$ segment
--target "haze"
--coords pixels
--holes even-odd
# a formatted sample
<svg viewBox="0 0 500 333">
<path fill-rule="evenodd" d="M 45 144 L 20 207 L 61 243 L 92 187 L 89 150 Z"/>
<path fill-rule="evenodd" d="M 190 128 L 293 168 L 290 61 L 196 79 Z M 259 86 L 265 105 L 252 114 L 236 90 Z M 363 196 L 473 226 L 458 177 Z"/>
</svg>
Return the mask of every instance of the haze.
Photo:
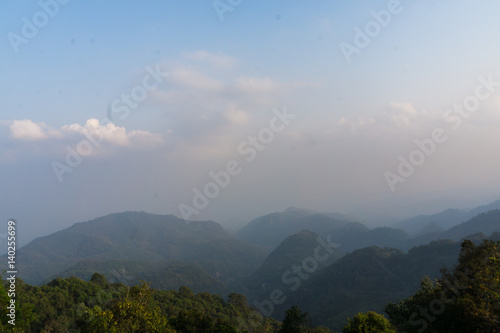
<svg viewBox="0 0 500 333">
<path fill-rule="evenodd" d="M 498 1 L 355 1 L 233 1 L 236 5 L 215 6 L 211 1 L 102 2 L 93 0 L 60 2 L 58 8 L 43 8 L 37 1 L 0 3 L 0 79 L 1 117 L 0 126 L 2 190 L 0 196 L 0 219 L 15 218 L 18 222 L 20 245 L 78 222 L 120 211 L 142 211 L 183 217 L 180 207 L 191 206 L 190 220 L 215 220 L 230 228 L 238 228 L 255 217 L 292 206 L 328 212 L 341 212 L 371 224 L 383 224 L 416 214 L 433 213 L 450 207 L 467 208 L 499 199 L 500 159 L 498 152 L 500 116 L 499 5 Z M 194 201 L 210 182 L 208 196 L 195 207 Z M 219 174 L 218 184 L 211 175 Z M 87 137 L 94 132 L 94 142 Z"/>
</svg>

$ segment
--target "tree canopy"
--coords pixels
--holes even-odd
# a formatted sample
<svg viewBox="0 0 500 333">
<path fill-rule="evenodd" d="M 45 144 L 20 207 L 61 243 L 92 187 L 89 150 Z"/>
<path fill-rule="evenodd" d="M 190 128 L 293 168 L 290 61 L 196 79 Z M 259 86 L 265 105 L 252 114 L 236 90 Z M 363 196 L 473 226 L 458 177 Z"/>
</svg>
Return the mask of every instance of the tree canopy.
<svg viewBox="0 0 500 333">
<path fill-rule="evenodd" d="M 428 278 L 423 279 L 419 290 L 412 296 L 397 303 L 390 303 L 385 307 L 390 320 L 399 330 L 409 332 L 455 332 L 480 332 L 489 333 L 498 332 L 500 325 L 500 241 L 485 240 L 481 245 L 476 246 L 470 241 L 466 240 L 462 244 L 458 263 L 452 271 L 442 270 L 442 277 L 433 282 Z"/>
</svg>

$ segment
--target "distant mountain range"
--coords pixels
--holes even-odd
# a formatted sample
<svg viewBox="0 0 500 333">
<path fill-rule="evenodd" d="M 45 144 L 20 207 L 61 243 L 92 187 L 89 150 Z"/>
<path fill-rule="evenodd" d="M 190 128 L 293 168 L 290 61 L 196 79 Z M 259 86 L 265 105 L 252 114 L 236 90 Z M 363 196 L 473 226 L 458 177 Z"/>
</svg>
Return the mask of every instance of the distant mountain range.
<svg viewBox="0 0 500 333">
<path fill-rule="evenodd" d="M 467 221 L 479 214 L 493 210 L 500 209 L 500 199 L 487 205 L 483 205 L 469 210 L 453 209 L 448 209 L 436 214 L 428 215 L 419 215 L 399 222 L 393 225 L 393 227 L 405 230 L 410 235 L 415 236 L 422 233 L 431 225 L 437 226 L 445 230 L 447 230 L 459 224 Z"/>
<path fill-rule="evenodd" d="M 188 223 L 172 215 L 167 216 L 133 212 L 126 212 L 105 216 L 91 221 L 78 223 L 69 228 L 35 240 L 18 250 L 17 257 L 19 276 L 30 284 L 41 284 L 64 272 L 75 272 L 77 276 L 87 277 L 97 268 L 106 266 L 102 262 L 107 261 L 115 264 L 122 261 L 123 267 L 131 276 L 146 276 L 154 272 L 144 272 L 142 266 L 155 267 L 154 271 L 163 267 L 173 267 L 166 262 L 174 261 L 181 262 L 185 265 L 195 265 L 202 269 L 218 283 L 232 284 L 254 271 L 265 258 L 268 252 L 264 249 L 237 239 L 224 230 L 218 223 L 211 221 L 193 221 Z M 111 268 L 97 270 L 103 273 L 111 274 Z M 214 287 L 220 290 L 220 285 Z M 131 267 L 130 261 L 135 262 Z"/>
<path fill-rule="evenodd" d="M 299 290 L 291 295 L 282 306 L 286 309 L 295 304 L 299 304 L 302 310 L 309 312 L 314 323 L 320 323 L 336 330 L 341 331 L 339 323 L 357 313 L 372 310 L 383 314 L 383 308 L 390 300 L 395 301 L 412 295 L 418 288 L 423 277 L 428 275 L 432 280 L 440 275 L 440 268 L 446 268 L 451 269 L 457 262 L 461 242 L 455 242 L 448 240 L 434 241 L 427 245 L 418 246 L 405 253 L 394 249 L 373 247 L 357 250 L 345 256 L 315 275 Z M 465 237 L 478 244 L 485 239 L 500 241 L 500 232 L 496 232 L 488 237 L 478 234 Z"/>
<path fill-rule="evenodd" d="M 487 234 L 500 230 L 500 225 L 496 222 L 495 217 L 482 217 L 490 220 L 485 222 L 481 220 L 475 220 L 469 223 L 465 223 L 478 215 L 495 211 L 495 207 L 500 206 L 500 200 L 488 205 L 480 206 L 469 211 L 450 209 L 434 215 L 422 215 L 399 223 L 392 227 L 380 227 L 371 229 L 361 223 L 353 221 L 340 214 L 331 215 L 318 213 L 313 211 L 293 208 L 270 214 L 254 219 L 238 232 L 236 236 L 250 243 L 268 248 L 273 249 L 285 238 L 302 230 L 310 230 L 323 237 L 330 236 L 334 242 L 339 243 L 339 249 L 344 252 L 349 252 L 358 249 L 371 246 L 399 248 L 406 251 L 415 246 L 426 244 L 434 240 L 443 239 L 451 239 L 456 241 L 468 235 L 480 232 Z"/>
<path fill-rule="evenodd" d="M 310 313 L 313 323 L 320 323 L 341 332 L 341 323 L 358 312 L 375 311 L 383 314 L 383 307 L 389 302 L 407 297 L 417 290 L 420 280 L 426 274 L 433 278 L 438 276 L 440 267 L 451 267 L 457 260 L 460 247 L 458 243 L 447 241 L 440 241 L 416 248 L 406 254 L 399 250 L 388 248 L 370 247 L 353 251 L 305 281 L 303 287 L 295 292 L 288 292 L 286 302 L 275 310 L 280 313 L 294 304 L 299 304 L 300 308 Z"/>
<path fill-rule="evenodd" d="M 304 259 L 309 258 L 319 257 L 319 259 L 309 259 L 317 262 L 318 267 L 313 270 L 318 271 L 328 266 L 344 255 L 337 247 L 337 244 L 328 244 L 328 240 L 324 240 L 315 233 L 307 230 L 303 230 L 295 234 L 288 237 L 280 243 L 278 247 L 272 251 L 259 268 L 247 278 L 243 282 L 247 290 L 247 295 L 253 298 L 260 298 L 268 296 L 274 289 L 282 287 L 283 283 L 283 279 L 292 281 L 292 283 L 296 283 L 291 270 L 292 270 L 294 265 L 301 265 Z M 286 274 L 287 271 L 291 273 Z"/>
<path fill-rule="evenodd" d="M 346 218 L 339 214 L 320 214 L 312 211 L 295 209 L 288 209 L 283 212 L 278 212 L 266 215 L 253 220 L 236 234 L 236 236 L 250 243 L 266 247 L 272 249 L 279 245 L 285 238 L 302 230 L 309 230 L 314 232 L 323 237 L 330 236 L 332 240 L 340 245 L 339 249 L 345 252 L 364 247 L 373 245 L 398 247 L 403 245 L 411 237 L 402 230 L 385 227 L 371 229 L 364 225 Z"/>
<path fill-rule="evenodd" d="M 498 202 L 469 211 L 450 210 L 431 216 L 422 216 L 407 220 L 405 226 L 418 230 L 410 236 L 406 231 L 392 227 L 370 228 L 340 214 L 325 214 L 294 208 L 260 217 L 252 221 L 234 236 L 214 221 L 185 221 L 171 215 L 158 215 L 141 212 L 118 213 L 79 223 L 48 236 L 38 238 L 17 251 L 18 276 L 30 284 L 43 284 L 57 277 L 75 276 L 87 280 L 96 272 L 103 274 L 109 281 L 135 285 L 142 279 L 151 282 L 152 287 L 160 289 L 175 289 L 186 286 L 196 292 L 205 291 L 222 295 L 232 292 L 244 293 L 255 307 L 281 320 L 283 311 L 295 305 L 310 313 L 315 325 L 323 324 L 338 330 L 338 323 L 345 323 L 345 318 L 361 311 L 381 311 L 384 304 L 410 295 L 416 290 L 423 275 L 437 277 L 441 267 L 450 267 L 456 263 L 461 240 L 465 238 L 478 242 L 487 238 L 500 240 L 500 210 L 495 209 Z M 7 260 L 1 260 L 0 269 L 5 269 Z M 464 221 L 466 214 L 477 214 Z M 276 292 L 281 292 L 281 298 L 276 298 Z"/>
<path fill-rule="evenodd" d="M 486 213 L 482 213 L 472 218 L 466 222 L 459 224 L 445 231 L 432 231 L 416 237 L 411 241 L 410 246 L 413 246 L 421 244 L 425 244 L 433 240 L 442 239 L 448 239 L 458 241 L 470 235 L 480 233 L 487 235 L 500 231 L 500 210 L 492 210 Z"/>
<path fill-rule="evenodd" d="M 389 302 L 407 297 L 417 290 L 423 276 L 438 277 L 442 267 L 452 268 L 458 257 L 461 241 L 466 238 L 478 243 L 485 239 L 500 240 L 500 210 L 494 210 L 487 213 L 483 213 L 447 231 L 432 231 L 419 237 L 405 240 L 405 248 L 413 247 L 406 253 L 397 248 L 371 246 L 358 249 L 338 259 L 342 254 L 339 248 L 334 251 L 331 258 L 333 262 L 323 265 L 320 261 L 315 269 L 313 262 L 309 267 L 310 271 L 304 271 L 304 259 L 313 257 L 314 250 L 318 245 L 317 234 L 304 230 L 287 238 L 271 252 L 259 269 L 245 280 L 245 285 L 252 304 L 263 311 L 270 313 L 281 321 L 284 311 L 294 305 L 299 305 L 301 309 L 310 313 L 315 325 L 321 324 L 340 331 L 339 323 L 345 322 L 347 316 L 351 316 L 359 312 L 372 310 L 383 312 L 383 306 Z M 279 304 L 269 303 L 274 289 L 282 291 L 285 301 Z M 294 274 L 292 267 L 302 267 L 302 273 L 305 278 L 301 278 L 298 268 Z M 387 230 L 380 228 L 379 235 L 387 236 Z M 299 288 L 293 289 L 297 283 Z"/>
</svg>

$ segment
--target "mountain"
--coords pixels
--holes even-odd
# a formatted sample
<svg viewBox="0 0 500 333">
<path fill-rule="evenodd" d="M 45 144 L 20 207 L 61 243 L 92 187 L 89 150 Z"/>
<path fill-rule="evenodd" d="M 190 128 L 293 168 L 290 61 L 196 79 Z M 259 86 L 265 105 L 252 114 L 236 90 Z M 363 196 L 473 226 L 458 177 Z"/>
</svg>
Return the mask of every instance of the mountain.
<svg viewBox="0 0 500 333">
<path fill-rule="evenodd" d="M 423 234 L 424 228 L 431 223 L 434 222 L 442 229 L 447 230 L 474 217 L 481 213 L 487 212 L 491 210 L 500 209 L 500 199 L 487 205 L 483 205 L 469 210 L 453 209 L 448 209 L 436 214 L 426 215 L 419 215 L 399 222 L 393 225 L 393 227 L 402 229 L 411 235 L 414 236 L 418 234 Z"/>
<path fill-rule="evenodd" d="M 197 246 L 193 248 L 194 252 L 192 256 L 186 259 L 187 262 L 193 264 L 202 268 L 211 275 L 233 289 L 232 292 L 241 292 L 241 280 L 256 270 L 268 255 L 269 251 L 256 245 L 249 244 L 238 239 L 217 239 Z"/>
<path fill-rule="evenodd" d="M 404 246 L 400 248 L 405 250 L 414 246 L 428 243 L 434 240 L 443 239 L 448 239 L 458 241 L 470 235 L 481 233 L 486 237 L 491 235 L 496 232 L 500 232 L 500 210 L 494 210 L 486 213 L 482 213 L 465 222 L 458 225 L 446 231 L 433 231 L 419 235 L 411 240 Z"/>
<path fill-rule="evenodd" d="M 283 212 L 287 213 L 294 212 L 299 212 L 304 213 L 310 215 L 319 214 L 335 219 L 345 221 L 354 221 L 356 220 L 352 218 L 340 213 L 334 213 L 336 212 L 331 213 L 327 212 L 320 212 L 308 209 L 293 207 L 289 207 Z"/>
<path fill-rule="evenodd" d="M 406 254 L 399 250 L 390 248 L 370 247 L 353 251 L 317 273 L 312 275 L 298 290 L 284 289 L 286 301 L 282 304 L 275 306 L 276 319 L 282 318 L 279 314 L 293 305 L 297 305 L 304 311 L 308 312 L 314 325 L 324 325 L 339 332 L 347 318 L 359 312 L 374 311 L 382 313 L 385 305 L 389 302 L 407 297 L 417 290 L 423 276 L 427 275 L 432 278 L 439 277 L 441 267 L 451 268 L 456 262 L 461 244 L 450 241 L 437 241 L 430 244 L 414 248 Z"/>
<path fill-rule="evenodd" d="M 31 284 L 45 283 L 53 278 L 75 276 L 87 280 L 96 272 L 102 274 L 110 281 L 133 285 L 143 280 L 150 282 L 154 289 L 177 289 L 184 285 L 197 292 L 205 291 L 218 294 L 236 292 L 245 294 L 252 305 L 264 313 L 279 319 L 286 310 L 295 305 L 310 313 L 315 326 L 322 324 L 338 330 L 341 323 L 356 313 L 371 310 L 382 312 L 385 304 L 408 296 L 416 290 L 423 275 L 438 277 L 440 268 L 453 266 L 458 255 L 461 240 L 465 237 L 477 242 L 487 238 L 500 239 L 500 209 L 480 214 L 446 231 L 436 221 L 427 223 L 418 237 L 410 237 L 404 230 L 386 227 L 372 229 L 337 214 L 327 215 L 305 210 L 292 208 L 280 213 L 266 215 L 252 221 L 238 233 L 238 238 L 230 234 L 215 221 L 197 221 L 187 222 L 171 215 L 159 215 L 136 212 L 113 214 L 77 224 L 48 236 L 38 238 L 17 251 L 19 277 Z"/>
<path fill-rule="evenodd" d="M 456 226 L 443 233 L 441 237 L 455 240 L 459 240 L 471 234 L 476 233 L 482 233 L 488 235 L 500 231 L 500 210 L 493 210 L 486 213 L 482 213 L 473 218 L 466 222 Z"/>
<path fill-rule="evenodd" d="M 118 282 L 130 286 L 138 285 L 143 281 L 147 281 L 151 283 L 151 287 L 160 290 L 177 290 L 182 287 L 187 287 L 194 292 L 208 292 L 221 295 L 230 293 L 232 291 L 224 284 L 199 267 L 181 262 L 154 262 L 123 260 L 108 260 L 98 261 L 87 260 L 81 261 L 76 264 L 46 280 L 47 284 L 55 278 L 64 278 L 75 277 L 85 280 L 90 280 L 94 273 L 99 273 L 106 277 L 107 281 L 114 283 Z"/>
<path fill-rule="evenodd" d="M 418 236 L 427 235 L 425 234 L 434 233 L 441 233 L 445 231 L 445 230 L 434 221 L 432 222 L 431 222 L 422 229 L 417 235 Z"/>
<path fill-rule="evenodd" d="M 470 210 L 469 212 L 475 216 L 481 213 L 484 213 L 492 210 L 496 210 L 500 209 L 500 200 L 498 200 L 496 201 L 486 205 L 479 206 Z"/>
<path fill-rule="evenodd" d="M 441 268 L 450 269 L 456 264 L 460 250 L 460 245 L 463 239 L 468 239 L 478 244 L 487 239 L 500 240 L 500 232 L 493 232 L 490 237 L 480 233 L 462 236 L 465 231 L 481 229 L 488 231 L 495 229 L 500 217 L 500 211 L 495 211 L 480 215 L 464 224 L 462 228 L 453 230 L 458 241 L 450 240 L 439 240 L 412 248 L 406 253 L 398 249 L 390 248 L 370 247 L 359 249 L 347 254 L 330 265 L 313 273 L 306 279 L 301 281 L 299 289 L 282 288 L 284 302 L 277 304 L 273 304 L 273 316 L 278 320 L 283 318 L 280 314 L 295 304 L 311 315 L 311 319 L 314 325 L 324 325 L 339 332 L 347 318 L 359 312 L 374 311 L 382 314 L 385 305 L 389 302 L 394 302 L 412 295 L 418 288 L 423 277 L 427 276 L 433 279 L 439 277 Z M 260 298 L 256 304 L 265 309 L 265 298 Z M 268 294 L 267 300 L 271 299 Z"/>
<path fill-rule="evenodd" d="M 287 272 L 291 272 L 293 266 L 301 266 L 305 263 L 310 265 L 317 264 L 316 270 L 320 270 L 342 257 L 343 253 L 337 249 L 338 244 L 329 244 L 328 240 L 320 238 L 316 233 L 307 230 L 303 230 L 298 233 L 288 237 L 274 250 L 273 250 L 257 270 L 247 278 L 243 282 L 247 289 L 245 294 L 249 295 L 249 299 L 259 299 L 268 295 L 275 289 L 286 288 L 285 280 L 287 276 Z"/>
<path fill-rule="evenodd" d="M 463 210 L 457 209 L 448 209 L 439 213 L 430 215 L 419 215 L 397 223 L 394 227 L 403 229 L 411 235 L 421 234 L 424 228 L 431 223 L 434 223 L 443 229 L 446 230 L 452 227 L 473 217 L 473 214 Z"/>
<path fill-rule="evenodd" d="M 250 243 L 256 244 L 272 248 L 275 247 L 287 237 L 305 229 L 313 231 L 319 234 L 327 234 L 337 229 L 350 223 L 349 221 L 334 218 L 307 210 L 290 208 L 284 211 L 270 214 L 254 219 L 243 228 L 236 233 L 238 237 Z M 359 224 L 360 228 L 367 228 Z"/>
<path fill-rule="evenodd" d="M 283 212 L 278 212 L 263 216 L 253 220 L 236 234 L 238 237 L 248 242 L 270 248 L 274 248 L 287 237 L 296 233 L 302 230 L 308 230 L 314 232 L 323 237 L 331 237 L 332 241 L 340 244 L 340 250 L 345 251 L 351 251 L 355 249 L 373 245 L 380 246 L 388 246 L 397 247 L 404 244 L 410 237 L 402 230 L 386 227 L 371 229 L 360 223 L 333 217 L 304 210 L 289 209 Z"/>
<path fill-rule="evenodd" d="M 82 261 L 101 261 L 124 260 L 149 263 L 171 261 L 180 261 L 200 267 L 213 277 L 225 283 L 238 280 L 257 268 L 269 252 L 259 247 L 234 238 L 217 223 L 212 221 L 193 221 L 188 223 L 172 215 L 158 215 L 139 212 L 126 212 L 106 216 L 85 222 L 77 223 L 66 229 L 47 236 L 36 239 L 19 250 L 17 254 L 18 269 L 20 277 L 30 284 L 39 284 Z"/>
</svg>

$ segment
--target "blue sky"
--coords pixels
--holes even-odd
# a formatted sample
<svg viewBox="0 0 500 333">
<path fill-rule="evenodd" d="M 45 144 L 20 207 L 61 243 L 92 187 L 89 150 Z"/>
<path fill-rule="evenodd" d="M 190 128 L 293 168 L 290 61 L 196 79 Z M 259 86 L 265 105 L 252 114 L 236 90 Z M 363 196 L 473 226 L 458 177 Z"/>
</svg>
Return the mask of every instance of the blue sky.
<svg viewBox="0 0 500 333">
<path fill-rule="evenodd" d="M 1 99 L 0 136 L 0 168 L 4 190 L 0 196 L 1 219 L 16 218 L 21 224 L 21 242 L 114 211 L 137 210 L 181 216 L 180 204 L 192 206 L 196 191 L 212 181 L 209 174 L 223 170 L 229 161 L 236 160 L 243 169 L 202 209 L 188 219 L 213 219 L 235 228 L 260 215 L 294 206 L 351 214 L 368 222 L 435 211 L 449 207 L 470 207 L 500 198 L 498 185 L 500 160 L 495 149 L 499 136 L 500 87 L 479 87 L 484 80 L 500 81 L 498 2 L 492 0 L 473 3 L 466 1 L 247 1 L 219 1 L 233 8 L 221 20 L 212 1 L 47 1 L 7 1 L 0 3 L 0 95 Z M 284 110 L 295 116 L 249 163 L 237 148 L 269 126 L 271 119 Z M 430 139 L 435 128 L 443 128 L 447 137 L 407 178 L 398 173 L 401 156 L 407 160 L 418 147 L 414 141 Z M 132 93 L 156 67 L 163 76 L 156 86 L 127 113 L 107 112 L 114 101 Z M 90 130 L 101 134 L 103 139 L 73 168 L 58 177 L 53 165 L 67 165 L 68 146 L 75 151 Z M 389 12 L 391 17 L 369 37 L 370 42 L 346 61 L 340 43 L 355 46 L 356 28 L 364 31 L 376 22 L 374 16 Z M 475 94 L 476 89 L 488 94 L 473 111 L 446 123 L 443 116 L 447 110 Z M 38 31 L 16 47 L 13 38 L 24 38 L 23 25 L 45 19 Z M 461 120 L 459 130 L 450 126 Z"/>
</svg>

